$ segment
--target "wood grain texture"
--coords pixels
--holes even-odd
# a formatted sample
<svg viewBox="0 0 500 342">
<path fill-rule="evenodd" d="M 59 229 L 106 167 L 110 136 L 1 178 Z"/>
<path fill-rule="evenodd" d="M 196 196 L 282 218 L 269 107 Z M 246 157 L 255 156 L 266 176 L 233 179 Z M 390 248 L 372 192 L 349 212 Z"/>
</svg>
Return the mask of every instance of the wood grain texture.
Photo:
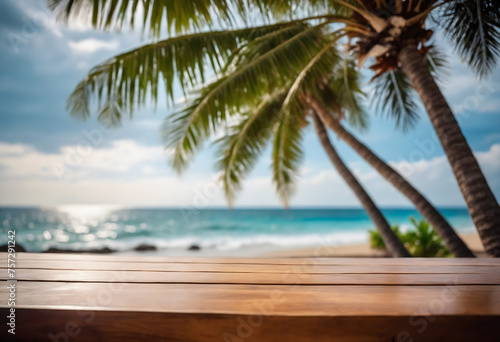
<svg viewBox="0 0 500 342">
<path fill-rule="evenodd" d="M 157 341 L 180 342 L 230 342 L 290 342 L 332 342 L 385 342 L 394 341 L 407 342 L 412 341 L 441 342 L 445 341 L 464 342 L 468 341 L 497 342 L 500 317 L 459 317 L 441 316 L 436 318 L 431 322 L 422 317 L 308 317 L 258 316 L 212 315 L 190 314 L 182 315 L 162 313 L 100 311 L 36 310 L 18 310 L 18 316 L 20 322 L 15 340 L 22 342 L 45 341 L 66 341 L 89 342 Z M 0 337 L 1 341 L 9 341 L 5 329 L 0 329 Z M 5 315 L 5 310 L 0 309 L 0 314 Z"/>
<path fill-rule="evenodd" d="M 26 261 L 20 260 L 16 262 L 16 268 L 23 269 L 96 270 L 160 271 L 169 272 L 204 272 L 255 273 L 286 273 L 319 274 L 349 273 L 354 274 L 384 274 L 388 273 L 397 274 L 409 273 L 446 274 L 466 273 L 471 274 L 500 272 L 500 266 L 494 265 L 479 265 L 471 266 L 449 265 L 365 265 L 350 264 L 326 265 L 318 264 L 311 260 L 302 264 L 244 264 L 222 263 L 180 263 L 172 262 L 168 263 L 130 262 L 110 261 L 92 262 L 81 260 L 68 260 L 34 260 Z M 3 267 L 7 266 L 6 262 Z"/>
<path fill-rule="evenodd" d="M 274 265 L 278 264 L 285 265 L 296 265 L 309 264 L 313 263 L 319 265 L 398 265 L 402 266 L 413 265 L 418 265 L 427 266 L 436 265 L 477 266 L 481 265 L 488 266 L 500 266 L 500 259 L 492 258 L 412 258 L 408 259 L 388 258 L 282 258 L 240 258 L 230 257 L 226 258 L 214 257 L 174 257 L 126 255 L 106 255 L 84 254 L 73 254 L 21 253 L 16 253 L 16 259 L 23 262 L 37 260 L 35 261 L 51 260 L 63 261 L 108 262 L 112 261 L 125 262 L 148 263 L 192 263 L 203 264 L 207 263 L 212 264 L 257 264 Z M 0 262 L 7 259 L 7 253 L 0 253 Z M 1 263 L 0 266 L 5 267 Z"/>
<path fill-rule="evenodd" d="M 134 283 L 166 283 L 227 284 L 261 284 L 322 285 L 461 285 L 500 285 L 500 273 L 463 274 L 459 273 L 449 274 L 396 274 L 392 273 L 382 274 L 315 274 L 293 273 L 234 273 L 212 272 L 166 272 L 144 271 L 123 271 L 119 272 L 107 271 L 34 269 L 16 269 L 16 279 L 26 281 L 84 282 L 98 282 L 119 283 L 123 282 Z M 7 273 L 1 273 L 0 280 L 8 280 Z"/>
<path fill-rule="evenodd" d="M 7 335 L 7 329 L 0 329 L 0 341 L 190 341 L 197 342 L 220 341 L 254 342 L 357 341 L 379 342 L 442 341 L 500 341 L 500 261 L 492 259 L 359 259 L 355 258 L 319 259 L 159 258 L 148 257 L 30 254 L 16 253 L 16 336 Z M 0 314 L 7 317 L 9 289 L 4 285 L 0 289 Z M 7 280 L 6 253 L 0 255 L 1 268 L 0 279 Z"/>
<path fill-rule="evenodd" d="M 282 285 L 226 285 L 204 284 L 145 284 L 123 283 L 75 283 L 53 282 L 26 282 L 18 281 L 17 286 L 17 308 L 71 309 L 76 310 L 87 309 L 125 311 L 219 314 L 256 314 L 265 309 L 274 315 L 295 316 L 395 316 L 420 314 L 425 315 L 478 315 L 489 316 L 500 315 L 500 287 L 488 285 L 473 286 L 392 286 L 346 285 L 322 286 Z M 0 291 L 0 306 L 7 302 L 8 290 L 4 286 Z"/>
</svg>

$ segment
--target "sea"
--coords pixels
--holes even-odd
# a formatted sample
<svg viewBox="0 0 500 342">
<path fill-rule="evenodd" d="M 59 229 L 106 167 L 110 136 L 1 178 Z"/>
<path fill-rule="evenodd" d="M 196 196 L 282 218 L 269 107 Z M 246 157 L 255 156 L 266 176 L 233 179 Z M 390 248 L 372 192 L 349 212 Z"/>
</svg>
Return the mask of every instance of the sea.
<svg viewBox="0 0 500 342">
<path fill-rule="evenodd" d="M 263 209 L 228 209 L 222 208 L 206 209 L 184 208 L 127 208 L 112 206 L 70 205 L 46 208 L 18 208 L 8 207 L 0 208 L 0 244 L 6 244 L 8 239 L 8 231 L 15 231 L 16 243 L 30 252 L 41 252 L 51 248 L 70 250 L 84 250 L 109 248 L 120 253 L 138 253 L 133 250 L 142 243 L 156 248 L 155 254 L 178 256 L 194 255 L 225 256 L 249 256 L 276 250 L 306 248 L 321 245 L 331 246 L 363 243 L 368 241 L 368 230 L 375 227 L 363 209 L 349 208 L 297 208 L 288 210 L 267 208 Z M 443 208 L 439 210 L 458 232 L 466 233 L 476 231 L 466 208 Z M 398 225 L 404 230 L 411 228 L 410 217 L 421 218 L 417 210 L 386 208 L 382 210 L 391 225 Z"/>
</svg>

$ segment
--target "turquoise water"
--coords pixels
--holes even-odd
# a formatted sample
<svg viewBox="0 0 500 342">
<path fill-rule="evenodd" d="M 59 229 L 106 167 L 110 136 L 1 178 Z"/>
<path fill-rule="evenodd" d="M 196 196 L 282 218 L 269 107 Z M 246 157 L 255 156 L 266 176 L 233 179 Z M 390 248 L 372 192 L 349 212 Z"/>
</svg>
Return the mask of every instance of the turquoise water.
<svg viewBox="0 0 500 342">
<path fill-rule="evenodd" d="M 237 209 L 233 210 L 219 209 L 188 210 L 184 209 L 129 209 L 100 206 L 64 206 L 53 208 L 0 208 L 1 244 L 7 243 L 7 230 L 16 230 L 16 241 L 31 252 L 38 252 L 52 247 L 77 250 L 107 247 L 121 251 L 128 251 L 142 243 L 154 245 L 161 249 L 185 249 L 194 244 L 198 245 L 203 249 L 212 249 L 221 251 L 263 245 L 280 247 L 293 246 L 311 246 L 319 242 L 336 245 L 356 243 L 367 241 L 367 230 L 374 226 L 362 209 Z M 442 209 L 441 211 L 459 232 L 474 232 L 474 227 L 466 209 Z M 384 213 L 392 225 L 400 225 L 404 228 L 409 226 L 409 220 L 411 216 L 419 218 L 418 212 L 407 209 L 384 209 Z"/>
</svg>

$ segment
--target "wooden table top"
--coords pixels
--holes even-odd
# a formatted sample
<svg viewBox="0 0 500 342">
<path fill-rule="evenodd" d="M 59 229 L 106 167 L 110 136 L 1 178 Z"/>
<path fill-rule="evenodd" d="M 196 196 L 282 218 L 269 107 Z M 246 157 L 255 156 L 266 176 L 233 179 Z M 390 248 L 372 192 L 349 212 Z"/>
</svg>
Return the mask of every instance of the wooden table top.
<svg viewBox="0 0 500 342">
<path fill-rule="evenodd" d="M 286 317 L 300 319 L 302 323 L 312 319 L 340 319 L 365 317 L 368 327 L 373 320 L 390 317 L 404 326 L 410 317 L 443 317 L 444 325 L 450 317 L 480 324 L 476 321 L 500 323 L 500 259 L 447 259 L 289 258 L 272 259 L 266 258 L 192 258 L 16 253 L 16 310 L 26 310 L 26 317 L 40 317 L 42 311 L 56 323 L 58 312 L 92 311 L 106 313 L 115 317 L 124 317 L 131 313 L 160 314 L 171 320 L 181 315 L 227 317 L 262 315 L 282 320 Z M 0 278 L 7 281 L 7 253 L 0 253 Z M 6 309 L 9 293 L 7 286 L 0 286 L 0 308 Z M 264 334 L 255 340 L 267 341 Z"/>
</svg>

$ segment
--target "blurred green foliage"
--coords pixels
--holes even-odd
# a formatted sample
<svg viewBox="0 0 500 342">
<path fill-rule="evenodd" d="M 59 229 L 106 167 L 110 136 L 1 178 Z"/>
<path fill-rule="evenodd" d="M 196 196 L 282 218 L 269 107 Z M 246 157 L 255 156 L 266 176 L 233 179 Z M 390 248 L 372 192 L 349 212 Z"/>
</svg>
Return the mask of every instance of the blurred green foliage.
<svg viewBox="0 0 500 342">
<path fill-rule="evenodd" d="M 414 217 L 410 217 L 413 227 L 406 232 L 402 232 L 399 226 L 394 226 L 392 229 L 408 250 L 414 257 L 449 257 L 451 254 L 440 237 L 437 234 L 428 221 L 422 220 L 417 221 Z M 382 238 L 378 230 L 374 229 L 369 231 L 370 246 L 376 249 L 385 250 L 385 246 Z"/>
</svg>

